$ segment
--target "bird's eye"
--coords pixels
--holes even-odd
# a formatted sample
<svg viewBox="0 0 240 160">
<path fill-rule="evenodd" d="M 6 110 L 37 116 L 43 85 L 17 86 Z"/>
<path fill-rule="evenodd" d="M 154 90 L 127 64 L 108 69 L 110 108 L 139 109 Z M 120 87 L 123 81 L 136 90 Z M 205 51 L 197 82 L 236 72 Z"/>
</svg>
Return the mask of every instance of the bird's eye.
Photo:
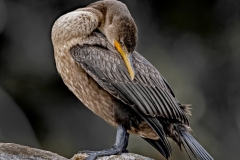
<svg viewBox="0 0 240 160">
<path fill-rule="evenodd" d="M 119 40 L 121 41 L 119 42 L 122 47 L 124 44 L 123 40 Z"/>
</svg>

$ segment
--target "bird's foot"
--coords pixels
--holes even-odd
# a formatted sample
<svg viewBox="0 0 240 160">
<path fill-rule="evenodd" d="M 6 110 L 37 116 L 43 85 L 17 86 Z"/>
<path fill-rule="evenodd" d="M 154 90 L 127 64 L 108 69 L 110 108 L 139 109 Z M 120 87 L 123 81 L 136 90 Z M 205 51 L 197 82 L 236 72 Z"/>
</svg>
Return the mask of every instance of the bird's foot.
<svg viewBox="0 0 240 160">
<path fill-rule="evenodd" d="M 106 156 L 115 155 L 123 153 L 128 153 L 128 150 L 125 148 L 127 148 L 129 135 L 127 132 L 127 130 L 124 126 L 120 125 L 119 124 L 117 132 L 116 139 L 115 143 L 112 148 L 100 151 L 93 151 L 85 150 L 77 152 L 79 153 L 85 153 L 89 155 L 86 159 L 87 160 L 94 160 L 98 158 L 96 157 Z"/>
<path fill-rule="evenodd" d="M 125 148 L 123 148 L 119 146 L 113 146 L 112 148 L 100 151 L 93 151 L 85 150 L 77 152 L 79 153 L 85 153 L 89 155 L 86 159 L 87 160 L 93 160 L 97 159 L 97 157 L 103 156 L 107 156 L 120 154 L 122 153 L 126 153 L 129 151 Z"/>
</svg>

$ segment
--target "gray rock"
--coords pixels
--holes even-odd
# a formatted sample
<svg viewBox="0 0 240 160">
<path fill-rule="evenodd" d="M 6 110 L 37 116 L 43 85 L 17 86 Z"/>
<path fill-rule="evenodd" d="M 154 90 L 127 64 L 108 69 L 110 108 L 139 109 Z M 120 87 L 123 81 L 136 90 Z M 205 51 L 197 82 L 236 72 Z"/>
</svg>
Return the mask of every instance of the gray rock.
<svg viewBox="0 0 240 160">
<path fill-rule="evenodd" d="M 25 146 L 20 145 L 11 143 L 0 143 L 0 160 L 69 160 L 52 152 L 51 152 L 38 149 L 32 148 Z"/>
<path fill-rule="evenodd" d="M 132 153 L 124 153 L 120 155 L 114 155 L 108 156 L 100 157 L 96 160 L 153 160 L 153 159 L 146 157 L 136 154 Z M 87 156 L 87 154 L 77 154 L 70 160 L 84 160 Z"/>
<path fill-rule="evenodd" d="M 42 150 L 29 147 L 11 143 L 0 143 L 0 160 L 70 160 L 64 157 L 58 155 L 58 154 L 47 151 Z M 120 155 L 115 155 L 100 157 L 96 160 L 153 160 L 153 159 L 139 155 L 131 153 L 124 153 Z M 87 156 L 87 154 L 76 154 L 71 160 L 84 160 Z"/>
</svg>

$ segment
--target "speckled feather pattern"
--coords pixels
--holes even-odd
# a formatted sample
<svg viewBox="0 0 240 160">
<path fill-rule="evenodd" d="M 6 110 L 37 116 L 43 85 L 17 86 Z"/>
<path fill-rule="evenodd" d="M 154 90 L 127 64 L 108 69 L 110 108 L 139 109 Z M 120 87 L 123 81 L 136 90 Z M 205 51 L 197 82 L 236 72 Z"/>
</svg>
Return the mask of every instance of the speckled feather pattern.
<svg viewBox="0 0 240 160">
<path fill-rule="evenodd" d="M 112 125 L 116 126 L 118 125 L 114 122 L 113 111 L 113 106 L 115 105 L 115 101 L 113 97 L 111 96 L 96 83 L 82 68 L 78 66 L 71 56 L 69 52 L 59 50 L 63 53 L 55 57 L 57 69 L 67 87 L 82 101 L 82 103 L 99 116 L 106 120 Z"/>
</svg>

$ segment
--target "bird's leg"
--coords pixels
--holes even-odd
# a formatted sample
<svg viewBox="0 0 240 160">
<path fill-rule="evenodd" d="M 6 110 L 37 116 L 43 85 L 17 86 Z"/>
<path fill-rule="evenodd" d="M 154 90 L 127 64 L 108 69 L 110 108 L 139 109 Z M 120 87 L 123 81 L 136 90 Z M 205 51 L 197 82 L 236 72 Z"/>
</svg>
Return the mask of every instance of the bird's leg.
<svg viewBox="0 0 240 160">
<path fill-rule="evenodd" d="M 112 148 L 100 151 L 81 151 L 78 153 L 86 153 L 90 155 L 85 159 L 88 160 L 94 160 L 98 157 L 102 156 L 106 156 L 119 154 L 124 152 L 128 152 L 126 148 L 127 148 L 129 135 L 127 132 L 127 130 L 124 126 L 120 125 L 119 124 L 117 131 L 115 143 Z"/>
</svg>

